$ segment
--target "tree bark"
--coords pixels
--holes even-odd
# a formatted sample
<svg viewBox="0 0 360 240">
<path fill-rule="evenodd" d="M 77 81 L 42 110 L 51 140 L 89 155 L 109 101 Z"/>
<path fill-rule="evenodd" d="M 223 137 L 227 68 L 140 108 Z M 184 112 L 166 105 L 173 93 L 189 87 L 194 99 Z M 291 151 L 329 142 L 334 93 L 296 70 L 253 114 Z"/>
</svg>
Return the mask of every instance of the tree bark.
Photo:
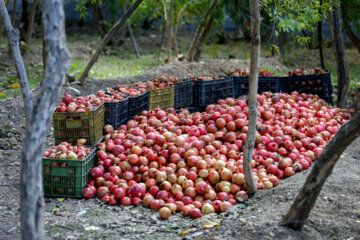
<svg viewBox="0 0 360 240">
<path fill-rule="evenodd" d="M 349 77 L 344 44 L 341 27 L 340 16 L 340 10 L 338 6 L 333 6 L 334 11 L 330 13 L 331 36 L 332 40 L 333 49 L 337 65 L 338 84 L 337 85 L 337 106 L 341 108 L 346 108 L 349 88 L 350 79 Z"/>
<path fill-rule="evenodd" d="M 13 4 L 11 16 L 11 25 L 14 26 L 15 26 L 15 17 L 17 2 L 16 0 L 13 0 Z M 5 25 L 4 22 L 3 24 Z"/>
<path fill-rule="evenodd" d="M 323 52 L 322 35 L 322 17 L 318 23 L 318 36 L 319 48 L 319 52 L 320 62 L 322 69 L 324 69 L 326 68 L 324 58 Z M 322 5 L 322 0 L 320 0 L 320 7 L 319 14 L 322 15 L 321 7 Z"/>
<path fill-rule="evenodd" d="M 108 27 L 106 25 L 106 20 L 104 14 L 102 10 L 102 8 L 101 4 L 97 3 L 95 6 L 96 10 L 97 10 L 97 14 L 99 19 L 99 23 L 101 24 L 103 31 L 103 32 L 107 33 L 108 31 Z"/>
<path fill-rule="evenodd" d="M 347 7 L 346 7 L 344 3 L 342 1 L 341 5 L 342 21 L 343 19 L 344 28 L 348 36 L 352 42 L 353 44 L 357 49 L 360 54 L 360 39 L 357 35 L 353 30 L 350 24 L 351 21 L 349 20 Z"/>
<path fill-rule="evenodd" d="M 42 158 L 44 142 L 48 129 L 51 116 L 56 103 L 61 85 L 64 79 L 67 68 L 70 62 L 70 56 L 67 50 L 65 32 L 65 19 L 62 0 L 54 0 L 50 1 L 43 1 L 43 13 L 44 39 L 46 43 L 47 66 L 45 71 L 43 84 L 41 85 L 39 94 L 33 111 L 31 117 L 30 125 L 26 129 L 24 144 L 22 150 L 21 187 L 21 225 L 22 239 L 45 239 L 43 211 L 45 206 L 43 197 L 42 176 Z"/>
<path fill-rule="evenodd" d="M 316 160 L 310 173 L 292 205 L 288 212 L 284 217 L 281 224 L 292 229 L 301 229 L 306 222 L 311 211 L 322 188 L 328 177 L 331 173 L 340 156 L 351 143 L 354 140 L 360 135 L 360 113 L 357 113 L 350 121 L 342 126 L 334 137 L 325 148 L 319 159 Z"/>
<path fill-rule="evenodd" d="M 9 44 L 14 61 L 21 89 L 24 102 L 24 106 L 27 125 L 29 122 L 32 110 L 32 98 L 29 87 L 26 71 L 22 57 L 20 52 L 19 43 L 19 31 L 13 28 L 11 24 L 9 16 L 5 5 L 4 0 L 0 0 L 0 16 L 2 20 L 8 39 Z"/>
<path fill-rule="evenodd" d="M 162 34 L 160 43 L 157 55 L 157 60 L 158 64 L 160 60 L 160 56 L 162 49 L 162 45 L 163 47 L 164 42 L 166 27 L 167 23 L 166 25 L 166 15 L 164 15 L 164 19 L 163 24 Z"/>
<path fill-rule="evenodd" d="M 3 24 L 1 18 L 0 19 L 0 47 L 1 49 L 2 40 L 3 28 Z M 10 0 L 6 0 L 5 5 L 6 8 Z"/>
<path fill-rule="evenodd" d="M 33 27 L 35 16 L 36 11 L 39 0 L 34 0 L 32 4 L 31 11 L 29 19 L 29 23 L 28 26 L 25 40 L 26 44 L 26 45 L 30 46 L 31 36 L 32 35 Z"/>
<path fill-rule="evenodd" d="M 28 17 L 28 2 L 29 1 L 25 0 L 20 1 L 22 2 L 21 7 L 22 7 L 22 11 L 20 23 L 18 26 L 18 28 L 20 32 L 20 41 L 25 41 L 26 33 L 27 28 L 28 30 L 28 22 L 29 24 Z"/>
<path fill-rule="evenodd" d="M 250 195 L 254 194 L 257 191 L 257 187 L 253 178 L 251 167 L 252 156 L 254 148 L 255 142 L 256 129 L 257 117 L 257 100 L 258 82 L 258 78 L 260 63 L 260 43 L 261 39 L 260 34 L 260 21 L 259 0 L 250 0 L 250 14 L 251 36 L 251 49 L 250 72 L 249 84 L 248 105 L 249 109 L 248 130 L 244 150 L 244 155 L 243 166 L 247 188 Z"/>
<path fill-rule="evenodd" d="M 175 24 L 174 31 L 172 36 L 174 48 L 175 54 L 177 57 L 179 54 L 179 52 L 177 39 L 178 27 L 181 21 L 181 18 L 183 13 L 188 6 L 188 2 L 179 12 L 177 15 L 176 21 Z"/>
<path fill-rule="evenodd" d="M 217 0 L 213 0 L 209 8 L 202 19 L 197 29 L 193 38 L 187 54 L 187 61 L 190 62 L 193 60 L 193 53 L 195 49 L 196 45 L 197 42 L 200 36 L 202 29 L 204 26 L 206 22 L 208 17 L 211 12 L 215 7 L 217 3 Z"/>
<path fill-rule="evenodd" d="M 138 48 L 134 34 L 132 30 L 131 24 L 132 23 L 128 22 L 128 28 L 130 35 L 132 44 L 134 48 L 135 52 L 137 56 L 137 58 L 140 58 L 140 54 Z"/>
<path fill-rule="evenodd" d="M 210 31 L 214 21 L 214 17 L 211 17 L 208 21 L 200 36 L 195 48 L 195 52 L 193 58 L 194 61 L 198 62 L 200 60 L 201 52 L 201 46 L 202 42 L 203 42 Z"/>
<path fill-rule="evenodd" d="M 167 57 L 168 61 L 166 62 L 170 62 L 171 58 L 171 52 L 172 34 L 172 18 L 173 12 L 174 0 L 170 0 L 169 12 L 168 16 L 168 20 L 167 37 Z"/>
<path fill-rule="evenodd" d="M 86 76 L 87 77 L 90 70 L 97 60 L 103 50 L 112 37 L 121 27 L 131 15 L 140 4 L 143 0 L 137 0 L 125 13 L 113 26 L 105 36 L 102 41 L 102 42 L 98 47 L 95 53 L 91 58 L 84 71 L 80 77 L 79 80 L 82 85 L 84 84 L 85 80 Z"/>
</svg>

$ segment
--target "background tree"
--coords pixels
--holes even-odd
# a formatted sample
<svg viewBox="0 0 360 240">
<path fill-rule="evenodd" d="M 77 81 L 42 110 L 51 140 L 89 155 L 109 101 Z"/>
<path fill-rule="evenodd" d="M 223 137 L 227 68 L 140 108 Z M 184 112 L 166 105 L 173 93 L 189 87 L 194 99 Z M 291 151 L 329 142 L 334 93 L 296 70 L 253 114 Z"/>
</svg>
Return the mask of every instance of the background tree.
<svg viewBox="0 0 360 240">
<path fill-rule="evenodd" d="M 26 119 L 26 124 L 28 127 L 33 106 L 32 103 L 32 94 L 31 96 L 27 75 L 22 56 L 20 51 L 19 44 L 20 37 L 19 36 L 19 31 L 16 29 L 14 29 L 11 23 L 6 6 L 3 0 L 0 0 L 0 16 L 2 20 L 7 36 L 8 41 L 14 61 L 17 74 L 21 88 L 23 98 L 24 102 L 25 115 Z"/>
<path fill-rule="evenodd" d="M 0 21 L 0 48 L 1 46 L 2 40 L 3 28 L 3 24 L 1 18 Z M 9 3 L 10 0 L 6 0 L 5 3 L 5 7 L 7 7 Z"/>
<path fill-rule="evenodd" d="M 347 102 L 349 89 L 350 79 L 348 72 L 348 68 L 346 58 L 345 48 L 342 34 L 342 30 L 340 18 L 340 7 L 338 6 L 334 6 L 334 10 L 330 14 L 330 18 L 331 34 L 333 50 L 337 65 L 337 74 L 338 78 L 337 85 L 337 106 L 343 108 L 347 108 Z"/>
<path fill-rule="evenodd" d="M 104 49 L 106 46 L 108 42 L 112 37 L 121 27 L 127 20 L 135 10 L 141 3 L 144 0 L 136 0 L 136 1 L 124 14 L 118 21 L 109 31 L 105 36 L 94 54 L 91 58 L 82 74 L 79 79 L 80 83 L 84 84 L 85 80 L 88 75 L 88 73 L 97 60 L 100 55 L 100 54 Z"/>
</svg>

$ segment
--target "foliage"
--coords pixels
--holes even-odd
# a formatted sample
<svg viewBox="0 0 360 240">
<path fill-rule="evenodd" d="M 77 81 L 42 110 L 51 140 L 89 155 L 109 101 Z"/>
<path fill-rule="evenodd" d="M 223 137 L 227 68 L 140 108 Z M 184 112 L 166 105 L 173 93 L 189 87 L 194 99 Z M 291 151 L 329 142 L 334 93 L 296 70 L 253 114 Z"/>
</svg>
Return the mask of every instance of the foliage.
<svg viewBox="0 0 360 240">
<path fill-rule="evenodd" d="M 358 33 L 360 33 L 360 1 L 358 0 L 345 0 L 347 1 L 342 1 L 341 4 L 345 6 L 347 10 L 347 14 L 349 19 L 354 25 L 354 26 Z"/>
</svg>

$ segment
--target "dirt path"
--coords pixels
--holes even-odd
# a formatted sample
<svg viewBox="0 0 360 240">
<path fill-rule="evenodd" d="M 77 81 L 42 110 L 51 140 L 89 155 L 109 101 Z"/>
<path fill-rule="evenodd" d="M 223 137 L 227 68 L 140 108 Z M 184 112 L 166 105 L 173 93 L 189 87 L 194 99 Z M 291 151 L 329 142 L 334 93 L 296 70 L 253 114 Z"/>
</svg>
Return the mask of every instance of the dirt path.
<svg viewBox="0 0 360 240">
<path fill-rule="evenodd" d="M 309 222 L 302 231 L 298 232 L 288 230 L 278 226 L 279 221 L 289 208 L 306 178 L 308 171 L 299 173 L 292 177 L 281 181 L 279 186 L 271 190 L 261 190 L 248 206 L 236 205 L 228 213 L 208 215 L 196 220 L 185 218 L 178 214 L 172 215 L 169 220 L 165 221 L 159 219 L 156 211 L 140 207 L 113 207 L 101 204 L 99 200 L 68 199 L 46 198 L 45 225 L 47 238 L 52 239 L 241 239 L 360 239 L 360 170 L 359 166 L 360 156 L 360 139 L 357 139 L 346 151 L 326 183 L 310 216 Z M 19 190 L 20 157 L 24 119 L 21 97 L 0 101 L 0 169 L 4 170 L 0 173 L 0 239 L 20 239 L 19 226 L 20 197 Z M 96 90 L 119 83 L 128 83 L 140 80 L 146 80 L 161 73 L 166 73 L 183 77 L 207 73 L 222 74 L 235 67 L 243 67 L 248 66 L 248 62 L 239 60 L 210 60 L 204 63 L 186 64 L 175 63 L 171 65 L 163 66 L 153 69 L 143 75 L 124 79 L 110 80 L 89 80 L 84 87 L 77 84 L 65 85 L 62 90 L 77 96 L 96 92 Z M 283 67 L 277 59 L 267 59 L 269 66 L 276 66 Z M 208 229 L 203 229 L 204 223 L 212 222 L 220 225 Z M 53 144 L 51 128 L 45 144 Z"/>
</svg>

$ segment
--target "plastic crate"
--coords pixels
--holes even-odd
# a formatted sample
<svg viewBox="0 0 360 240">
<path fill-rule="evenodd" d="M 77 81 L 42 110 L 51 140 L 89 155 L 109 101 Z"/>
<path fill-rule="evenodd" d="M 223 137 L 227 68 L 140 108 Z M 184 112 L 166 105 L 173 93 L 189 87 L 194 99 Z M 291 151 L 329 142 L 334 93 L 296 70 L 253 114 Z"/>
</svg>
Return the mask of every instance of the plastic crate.
<svg viewBox="0 0 360 240">
<path fill-rule="evenodd" d="M 129 120 L 133 118 L 134 116 L 139 115 L 142 111 L 150 109 L 149 108 L 149 90 L 146 91 L 146 92 L 138 96 L 134 97 L 129 97 L 128 112 L 127 119 Z"/>
<path fill-rule="evenodd" d="M 216 103 L 219 99 L 224 99 L 229 97 L 233 97 L 233 80 L 231 76 L 230 76 L 220 79 L 208 81 L 202 81 L 194 80 L 193 93 L 193 105 L 196 106 L 206 106 L 210 104 Z"/>
<path fill-rule="evenodd" d="M 173 86 L 169 86 L 171 87 L 163 88 L 151 89 L 149 93 L 149 110 L 152 110 L 158 107 L 162 108 L 163 109 L 172 108 L 174 105 L 174 99 L 175 87 Z"/>
<path fill-rule="evenodd" d="M 89 171 L 93 168 L 95 164 L 96 150 L 94 149 L 87 157 L 81 160 L 67 160 L 53 159 L 43 158 L 42 161 L 43 185 L 44 193 L 45 196 L 54 197 L 66 197 L 81 198 L 83 189 L 85 188 L 89 178 Z"/>
<path fill-rule="evenodd" d="M 115 130 L 116 129 L 120 128 L 119 127 L 127 122 L 128 112 L 129 99 L 127 96 L 127 98 L 121 101 L 117 102 L 104 102 L 104 120 L 105 124 L 109 124 L 113 126 Z"/>
<path fill-rule="evenodd" d="M 185 79 L 180 82 L 175 84 L 174 104 L 174 108 L 177 109 L 187 106 L 188 106 L 192 105 L 193 97 L 193 84 L 192 80 L 188 79 Z"/>
<path fill-rule="evenodd" d="M 258 93 L 266 92 L 269 91 L 274 93 L 282 91 L 281 90 L 279 77 L 271 76 L 273 77 L 259 77 L 258 80 Z M 234 98 L 237 98 L 243 95 L 248 95 L 249 87 L 249 77 L 244 76 L 246 77 L 233 77 L 234 87 Z"/>
<path fill-rule="evenodd" d="M 292 93 L 290 92 L 296 91 L 300 93 L 314 94 L 318 95 L 321 99 L 326 99 L 332 103 L 332 88 L 330 76 L 330 72 L 326 72 L 328 73 L 320 74 L 305 75 L 293 76 L 283 77 L 280 79 L 282 86 L 283 92 Z"/>
<path fill-rule="evenodd" d="M 76 112 L 72 113 L 66 112 L 55 112 L 53 115 L 53 123 L 55 143 L 57 145 L 60 143 L 65 141 L 75 145 L 78 139 L 84 138 L 87 140 L 86 145 L 96 145 L 101 138 L 103 134 L 104 120 L 104 103 L 103 103 L 93 111 L 85 112 Z"/>
</svg>

